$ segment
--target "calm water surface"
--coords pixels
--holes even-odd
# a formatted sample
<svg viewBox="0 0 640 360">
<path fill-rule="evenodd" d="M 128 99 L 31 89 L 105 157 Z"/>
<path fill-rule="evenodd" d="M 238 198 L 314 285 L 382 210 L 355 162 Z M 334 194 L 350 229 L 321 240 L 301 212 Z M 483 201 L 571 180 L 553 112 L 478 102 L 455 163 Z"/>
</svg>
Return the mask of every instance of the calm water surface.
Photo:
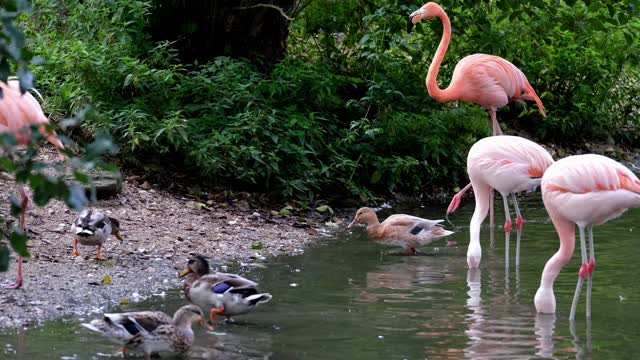
<svg viewBox="0 0 640 360">
<path fill-rule="evenodd" d="M 196 325 L 196 346 L 186 358 L 203 359 L 497 359 L 562 358 L 631 359 L 640 358 L 640 255 L 635 246 L 640 229 L 635 226 L 640 218 L 640 211 L 632 211 L 617 220 L 595 229 L 597 268 L 594 274 L 593 319 L 588 325 L 584 318 L 584 300 L 580 303 L 574 332 L 569 326 L 568 317 L 579 265 L 579 251 L 560 275 L 555 286 L 558 308 L 556 316 L 536 315 L 533 300 L 545 262 L 557 250 L 558 240 L 541 203 L 534 200 L 522 201 L 522 210 L 526 220 L 523 233 L 520 269 L 517 273 L 514 265 L 515 231 L 511 240 L 510 268 L 506 270 L 504 233 L 501 226 L 495 229 L 493 242 L 489 229 L 484 227 L 482 234 L 483 257 L 480 270 L 467 270 L 468 223 L 474 205 L 467 200 L 464 207 L 451 218 L 460 227 L 450 239 L 458 242 L 458 246 L 444 247 L 444 240 L 422 249 L 424 255 L 409 257 L 396 255 L 396 250 L 381 247 L 366 240 L 363 228 L 346 231 L 299 256 L 275 258 L 267 263 L 265 269 L 251 269 L 244 273 L 259 282 L 262 288 L 272 293 L 274 298 L 255 312 L 237 319 L 238 324 L 220 324 L 209 334 Z M 0 335 L 0 359 L 102 359 L 116 356 L 117 346 L 81 327 L 76 319 L 50 321 L 42 327 Z M 127 310 L 156 309 L 171 313 L 185 302 L 177 289 L 164 298 L 128 306 Z M 382 210 L 381 218 L 398 211 L 431 218 L 440 218 L 445 209 L 396 209 Z M 497 224 L 504 221 L 499 205 L 496 210 Z"/>
</svg>

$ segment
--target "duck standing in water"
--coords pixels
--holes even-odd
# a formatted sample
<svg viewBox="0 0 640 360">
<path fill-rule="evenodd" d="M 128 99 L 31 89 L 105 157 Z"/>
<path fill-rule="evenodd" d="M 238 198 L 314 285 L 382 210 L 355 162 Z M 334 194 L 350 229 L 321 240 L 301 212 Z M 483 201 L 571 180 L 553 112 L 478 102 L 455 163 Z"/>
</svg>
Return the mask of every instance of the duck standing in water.
<svg viewBox="0 0 640 360">
<path fill-rule="evenodd" d="M 103 244 L 109 237 L 112 234 L 121 241 L 124 241 L 120 234 L 120 226 L 119 221 L 104 214 L 98 211 L 90 209 L 84 209 L 74 220 L 72 227 L 75 235 L 72 256 L 76 256 L 80 255 L 77 247 L 78 243 L 91 246 L 97 246 L 97 252 L 96 259 L 101 260 L 106 260 L 101 255 L 101 249 Z"/>
<path fill-rule="evenodd" d="M 123 346 L 121 351 L 129 350 L 143 352 L 146 360 L 151 358 L 151 354 L 161 352 L 175 352 L 182 353 L 186 352 L 191 348 L 194 337 L 192 326 L 193 322 L 198 322 L 210 329 L 204 322 L 204 315 L 201 309 L 194 305 L 186 305 L 177 310 L 173 318 L 160 311 L 148 311 L 105 314 L 103 319 L 96 319 L 81 325 L 108 338 L 112 341 Z"/>
<path fill-rule="evenodd" d="M 187 276 L 184 286 L 184 294 L 190 302 L 199 306 L 206 311 L 210 308 L 210 321 L 214 320 L 215 314 L 221 314 L 227 317 L 226 321 L 231 321 L 231 316 L 245 314 L 255 309 L 258 304 L 268 302 L 273 297 L 268 293 L 260 293 L 257 288 L 258 284 L 238 275 L 218 272 L 210 273 L 209 264 L 203 256 L 194 256 L 188 260 L 188 266 L 178 275 L 182 277 Z"/>
<path fill-rule="evenodd" d="M 403 255 L 412 255 L 417 252 L 416 247 L 424 246 L 443 237 L 453 234 L 453 232 L 446 230 L 438 224 L 445 220 L 430 220 L 409 215 L 401 214 L 395 214 L 390 216 L 380 224 L 376 214 L 371 208 L 363 207 L 358 210 L 354 219 L 348 226 L 349 228 L 358 223 L 367 224 L 367 236 L 373 241 L 382 245 L 402 247 L 404 251 Z"/>
</svg>

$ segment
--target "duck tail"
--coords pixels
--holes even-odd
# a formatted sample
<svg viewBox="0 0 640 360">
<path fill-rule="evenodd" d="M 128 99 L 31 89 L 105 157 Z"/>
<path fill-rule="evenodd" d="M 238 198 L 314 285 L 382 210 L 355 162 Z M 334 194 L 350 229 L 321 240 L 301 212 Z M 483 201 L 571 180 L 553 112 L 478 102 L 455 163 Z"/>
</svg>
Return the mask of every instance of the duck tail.
<svg viewBox="0 0 640 360">
<path fill-rule="evenodd" d="M 261 303 L 265 303 L 271 300 L 272 299 L 272 295 L 268 293 L 260 293 L 262 294 L 257 294 L 248 296 L 246 299 L 251 305 L 256 305 Z"/>
</svg>

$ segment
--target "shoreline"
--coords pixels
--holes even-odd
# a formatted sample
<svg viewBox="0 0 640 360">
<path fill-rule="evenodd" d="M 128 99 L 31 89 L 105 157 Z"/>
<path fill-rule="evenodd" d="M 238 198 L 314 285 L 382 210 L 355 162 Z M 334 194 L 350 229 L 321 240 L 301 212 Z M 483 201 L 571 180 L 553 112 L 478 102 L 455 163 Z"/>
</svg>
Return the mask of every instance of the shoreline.
<svg viewBox="0 0 640 360">
<path fill-rule="evenodd" d="M 177 273 L 186 265 L 187 258 L 194 253 L 207 256 L 214 271 L 234 261 L 249 265 L 275 256 L 302 254 L 306 247 L 321 241 L 323 236 L 329 236 L 343 224 L 343 219 L 310 209 L 285 216 L 272 213 L 280 209 L 269 209 L 262 205 L 253 205 L 251 195 L 221 202 L 210 200 L 202 203 L 165 191 L 152 189 L 147 183 L 138 184 L 124 177 L 121 193 L 110 199 L 98 201 L 90 206 L 120 220 L 123 243 L 111 236 L 103 247 L 102 255 L 108 259 L 100 262 L 94 259 L 97 247 L 79 245 L 80 256 L 71 257 L 73 238 L 70 225 L 76 214 L 59 201 L 53 201 L 44 207 L 30 206 L 27 216 L 30 258 L 24 262 L 24 286 L 19 290 L 0 289 L 0 331 L 5 332 L 13 328 L 38 325 L 47 320 L 67 316 L 84 316 L 114 309 L 124 297 L 133 303 L 155 295 L 162 296 L 166 291 L 183 287 Z M 16 276 L 15 254 L 12 253 L 9 272 L 0 273 L 0 283 L 12 281 Z M 13 187 L 4 180 L 1 193 L 4 213 L 8 213 L 9 196 Z M 112 285 L 101 284 L 104 275 L 111 276 Z M 328 220 L 335 221 L 336 225 L 326 226 Z"/>
</svg>

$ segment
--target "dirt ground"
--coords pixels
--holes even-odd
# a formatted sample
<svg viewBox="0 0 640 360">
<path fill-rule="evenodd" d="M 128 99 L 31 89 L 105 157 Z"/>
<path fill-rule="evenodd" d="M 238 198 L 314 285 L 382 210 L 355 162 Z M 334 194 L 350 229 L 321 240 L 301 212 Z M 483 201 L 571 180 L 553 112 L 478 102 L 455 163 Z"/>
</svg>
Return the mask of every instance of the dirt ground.
<svg viewBox="0 0 640 360">
<path fill-rule="evenodd" d="M 29 207 L 27 220 L 31 258 L 24 260 L 24 286 L 18 290 L 0 289 L 0 329 L 26 325 L 64 315 L 98 312 L 111 308 L 125 298 L 133 302 L 155 295 L 160 297 L 166 290 L 182 286 L 177 274 L 185 265 L 190 254 L 202 254 L 208 257 L 214 269 L 219 269 L 233 260 L 251 265 L 268 257 L 303 253 L 304 247 L 345 224 L 335 216 L 313 210 L 299 211 L 289 208 L 290 215 L 275 214 L 285 205 L 267 207 L 253 195 L 244 193 L 211 195 L 208 200 L 190 198 L 161 190 L 133 175 L 124 175 L 123 188 L 120 194 L 108 200 L 101 200 L 91 206 L 120 221 L 123 243 L 111 236 L 101 253 L 108 261 L 95 261 L 96 247 L 78 245 L 81 256 L 71 257 L 73 238 L 70 226 L 76 214 L 59 201 L 50 202 L 46 207 Z M 14 188 L 12 181 L 0 181 L 0 208 L 4 214 L 8 214 L 9 197 Z M 13 258 L 10 271 L 0 274 L 0 283 L 12 281 L 17 273 Z M 106 274 L 113 280 L 111 285 L 100 284 Z M 56 155 L 45 149 L 45 157 Z"/>
</svg>

